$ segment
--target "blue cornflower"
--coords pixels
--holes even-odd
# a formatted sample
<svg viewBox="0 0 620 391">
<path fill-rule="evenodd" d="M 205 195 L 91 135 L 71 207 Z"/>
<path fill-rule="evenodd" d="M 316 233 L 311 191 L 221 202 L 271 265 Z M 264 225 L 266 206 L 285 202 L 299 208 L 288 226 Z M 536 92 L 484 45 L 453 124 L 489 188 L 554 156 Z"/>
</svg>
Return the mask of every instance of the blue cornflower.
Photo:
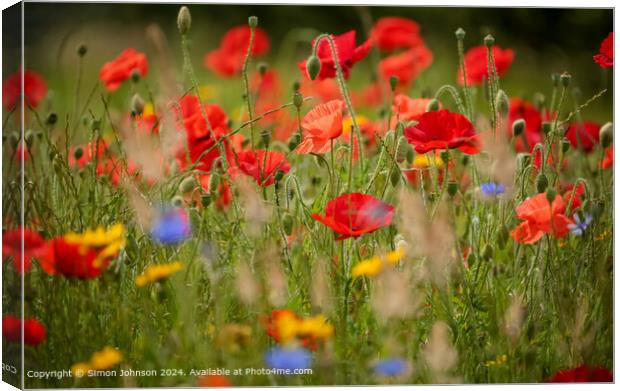
<svg viewBox="0 0 620 391">
<path fill-rule="evenodd" d="M 163 244 L 176 244 L 187 240 L 191 233 L 191 230 L 187 213 L 183 208 L 173 208 L 168 210 L 164 210 L 156 219 L 151 228 L 151 236 L 157 241 Z"/>
<path fill-rule="evenodd" d="M 300 369 L 308 369 L 311 365 L 311 354 L 307 350 L 302 348 L 290 349 L 276 347 L 266 352 L 264 359 L 268 367 L 275 369 L 289 370 Z"/>
<path fill-rule="evenodd" d="M 498 196 L 499 195 L 504 193 L 505 191 L 505 186 L 501 184 L 499 184 L 492 182 L 488 182 L 486 183 L 481 183 L 480 185 L 480 189 L 483 194 L 484 195 L 488 197 Z"/>
<path fill-rule="evenodd" d="M 405 360 L 397 358 L 391 358 L 389 359 L 385 359 L 378 362 L 374 365 L 374 370 L 376 375 L 386 377 L 396 377 L 405 374 L 408 368 L 408 364 Z"/>
<path fill-rule="evenodd" d="M 569 224 L 568 227 L 573 235 L 577 236 L 581 236 L 585 231 L 591 223 L 593 219 L 590 214 L 586 213 L 584 217 L 583 222 L 578 214 L 573 214 L 574 224 Z"/>
</svg>

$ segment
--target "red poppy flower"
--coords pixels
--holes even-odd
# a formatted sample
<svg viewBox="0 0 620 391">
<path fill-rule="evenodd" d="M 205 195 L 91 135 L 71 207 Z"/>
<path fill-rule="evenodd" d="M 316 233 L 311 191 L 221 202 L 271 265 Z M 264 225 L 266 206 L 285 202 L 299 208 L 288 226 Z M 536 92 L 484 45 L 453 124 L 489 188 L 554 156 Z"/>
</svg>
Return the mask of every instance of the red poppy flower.
<svg viewBox="0 0 620 391">
<path fill-rule="evenodd" d="M 222 77 L 232 77 L 237 75 L 241 72 L 247 53 L 250 41 L 251 30 L 249 26 L 245 25 L 241 25 L 230 29 L 223 37 L 218 48 L 208 53 L 204 58 L 204 65 L 217 74 Z M 259 56 L 268 52 L 270 47 L 270 42 L 267 34 L 262 28 L 256 27 L 251 56 Z"/>
<path fill-rule="evenodd" d="M 431 99 L 425 98 L 421 98 L 413 99 L 403 94 L 399 94 L 394 97 L 392 108 L 392 112 L 394 113 L 394 122 L 397 119 L 404 122 L 413 121 L 419 121 L 423 114 L 426 113 L 426 108 Z M 390 126 L 395 126 L 395 123 Z"/>
<path fill-rule="evenodd" d="M 374 232 L 380 228 L 391 225 L 394 212 L 394 207 L 375 198 L 369 195 L 358 193 L 348 193 L 337 197 L 329 202 L 325 209 L 325 217 L 315 213 L 311 217 L 329 227 L 337 234 L 336 240 L 343 240 L 352 237 L 358 237 L 365 234 Z"/>
<path fill-rule="evenodd" d="M 464 58 L 467 76 L 467 82 L 469 86 L 480 85 L 484 79 L 488 78 L 488 55 L 486 46 L 481 45 L 472 48 L 465 53 Z M 512 49 L 503 49 L 498 46 L 492 46 L 492 53 L 495 63 L 496 70 L 499 77 L 501 77 L 509 70 L 514 58 L 514 53 Z M 459 67 L 457 78 L 460 85 L 463 85 L 463 77 L 461 69 Z"/>
<path fill-rule="evenodd" d="M 341 99 L 342 95 L 339 87 L 337 82 L 333 79 L 328 79 L 318 80 L 313 81 L 309 79 L 304 79 L 301 84 L 300 91 L 305 96 L 315 96 L 319 98 L 321 102 L 327 102 L 332 100 Z"/>
<path fill-rule="evenodd" d="M 613 39 L 614 33 L 610 32 L 608 36 L 603 40 L 600 46 L 599 54 L 595 55 L 593 58 L 596 63 L 602 68 L 609 68 L 613 67 Z"/>
<path fill-rule="evenodd" d="M 345 105 L 343 101 L 339 100 L 332 101 L 318 105 L 305 115 L 301 124 L 303 131 L 303 140 L 296 149 L 296 153 L 312 153 L 319 154 L 328 152 L 331 147 L 331 141 L 342 134 L 342 124 L 343 112 Z"/>
<path fill-rule="evenodd" d="M 218 138 L 221 138 L 231 131 L 228 126 L 228 117 L 221 107 L 215 104 L 205 104 L 204 109 L 210 125 L 212 132 L 210 132 L 201 110 L 199 101 L 197 97 L 192 95 L 187 95 L 180 100 L 181 114 L 185 130 L 187 145 L 187 151 L 185 147 L 180 148 L 177 154 L 177 160 L 182 169 L 187 165 L 187 152 L 193 164 L 200 160 L 196 168 L 206 171 L 210 171 L 214 160 L 220 156 L 220 150 L 216 146 Z M 224 146 L 228 154 L 228 143 L 224 140 Z M 207 150 L 211 150 L 209 152 L 203 155 Z"/>
<path fill-rule="evenodd" d="M 148 65 L 146 55 L 131 48 L 127 48 L 115 59 L 104 64 L 101 69 L 99 75 L 100 80 L 103 82 L 107 90 L 111 92 L 117 90 L 124 81 L 130 78 L 133 72 L 137 71 L 142 77 L 147 75 L 148 71 Z"/>
<path fill-rule="evenodd" d="M 348 79 L 352 65 L 366 57 L 372 45 L 371 40 L 367 40 L 361 45 L 356 47 L 356 32 L 352 30 L 343 34 L 335 36 L 331 35 L 334 41 L 339 61 L 344 77 Z M 336 69 L 335 62 L 332 56 L 331 47 L 327 39 L 322 39 L 317 47 L 316 54 L 320 61 L 321 67 L 317 80 L 336 77 Z M 298 65 L 303 74 L 307 76 L 306 67 L 306 61 L 302 61 Z M 312 40 L 313 47 L 316 40 Z"/>
<path fill-rule="evenodd" d="M 229 182 L 225 180 L 221 180 L 218 186 L 217 197 L 214 201 L 214 205 L 219 209 L 222 210 L 226 208 L 231 204 L 232 200 L 232 194 Z M 210 193 L 209 185 L 210 179 L 210 175 L 199 175 L 199 181 L 203 189 L 207 194 Z"/>
<path fill-rule="evenodd" d="M 404 48 L 411 48 L 419 45 L 423 45 L 423 40 L 419 34 L 420 30 L 418 23 L 410 19 L 399 17 L 385 17 L 379 19 L 372 28 L 370 36 L 373 41 L 381 51 L 388 52 Z"/>
<path fill-rule="evenodd" d="M 48 89 L 45 81 L 42 76 L 35 72 L 27 70 L 25 70 L 23 75 L 24 83 L 24 99 L 27 105 L 34 107 L 38 106 L 39 102 L 45 98 Z M 13 74 L 3 81 L 3 105 L 8 110 L 12 110 L 21 104 L 22 78 L 21 70 Z"/>
<path fill-rule="evenodd" d="M 32 346 L 36 346 L 45 340 L 46 332 L 45 328 L 37 319 L 31 318 L 33 319 L 24 319 L 23 325 L 24 335 L 24 344 Z M 2 319 L 2 327 L 3 337 L 10 342 L 21 343 L 22 322 L 20 318 L 10 315 L 5 315 Z"/>
<path fill-rule="evenodd" d="M 6 262 L 10 256 L 15 269 L 20 273 L 29 272 L 33 257 L 38 258 L 44 257 L 46 253 L 46 248 L 44 240 L 38 233 L 27 228 L 18 228 L 3 233 L 2 238 L 2 251 L 3 261 Z M 24 252 L 22 253 L 22 234 L 23 232 Z M 22 255 L 24 259 L 22 268 Z"/>
<path fill-rule="evenodd" d="M 95 141 L 79 147 L 82 149 L 82 156 L 78 159 L 75 158 L 75 150 L 78 148 L 71 148 L 69 152 L 68 163 L 71 167 L 83 168 L 96 157 L 99 159 L 103 159 L 104 155 L 106 154 L 107 146 L 106 142 L 102 140 Z"/>
<path fill-rule="evenodd" d="M 586 365 L 582 365 L 571 369 L 561 370 L 546 381 L 552 383 L 592 383 L 613 382 L 613 374 L 610 370 L 603 367 L 593 367 Z"/>
<path fill-rule="evenodd" d="M 516 208 L 516 213 L 518 218 L 525 221 L 511 232 L 511 236 L 516 242 L 526 244 L 533 244 L 542 238 L 545 233 L 552 235 L 557 238 L 565 236 L 569 231 L 568 225 L 572 223 L 571 219 L 565 216 L 566 204 L 560 195 L 556 195 L 554 201 L 550 204 L 546 197 L 546 193 L 541 193 L 529 198 Z"/>
<path fill-rule="evenodd" d="M 106 270 L 110 262 L 116 255 L 102 259 L 97 259 L 98 251 L 93 248 L 83 247 L 77 244 L 68 243 L 63 237 L 58 237 L 48 242 L 49 250 L 49 256 L 45 261 L 41 263 L 42 268 L 50 275 L 60 274 L 68 278 L 91 279 L 98 277 L 102 272 Z"/>
<path fill-rule="evenodd" d="M 406 86 L 416 79 L 422 72 L 430 66 L 433 60 L 433 53 L 425 46 L 417 46 L 399 54 L 394 55 L 387 57 L 380 61 L 379 66 L 379 72 L 384 79 L 388 80 L 393 76 L 398 76 L 398 85 Z"/>
<path fill-rule="evenodd" d="M 613 146 L 612 146 L 605 149 L 605 156 L 601 162 L 600 163 L 602 169 L 607 169 L 611 167 L 613 167 L 614 155 Z"/>
<path fill-rule="evenodd" d="M 223 375 L 209 375 L 205 376 L 199 377 L 198 384 L 199 387 L 212 388 L 218 388 L 233 387 L 233 385 L 229 378 Z"/>
<path fill-rule="evenodd" d="M 585 193 L 585 187 L 583 183 L 580 183 L 576 188 L 573 197 L 573 189 L 575 188 L 574 184 L 570 184 L 565 187 L 563 197 L 565 202 L 569 204 L 572 195 L 573 199 L 571 205 L 571 212 L 578 208 L 582 205 L 582 198 Z"/>
<path fill-rule="evenodd" d="M 357 93 L 352 96 L 354 106 L 378 107 L 382 105 L 385 101 L 386 97 L 390 95 L 390 89 L 389 84 L 383 81 L 367 84 L 361 91 Z"/>
<path fill-rule="evenodd" d="M 405 128 L 404 134 L 410 144 L 414 145 L 416 152 L 423 153 L 439 149 L 450 149 L 457 148 L 467 154 L 476 154 L 480 152 L 478 135 L 470 121 L 463 115 L 445 110 L 423 113 L 416 125 Z"/>
<path fill-rule="evenodd" d="M 575 149 L 579 149 L 587 152 L 591 152 L 599 141 L 599 135 L 600 125 L 589 121 L 582 122 L 584 123 L 571 124 L 568 128 L 565 135 Z"/>
<path fill-rule="evenodd" d="M 96 174 L 100 177 L 106 177 L 114 187 L 119 185 L 122 176 L 126 174 L 131 178 L 139 180 L 146 179 L 146 183 L 152 185 L 155 181 L 151 178 L 144 178 L 138 166 L 133 160 L 128 160 L 126 164 L 126 168 L 124 167 L 125 163 L 121 160 L 114 156 L 109 156 L 109 157 L 101 159 L 99 161 L 96 168 Z"/>
<path fill-rule="evenodd" d="M 290 171 L 290 166 L 283 153 L 276 151 L 267 151 L 260 149 L 252 151 L 243 151 L 237 154 L 238 169 L 245 174 L 252 177 L 258 185 L 269 186 L 275 183 L 275 179 L 277 172 L 281 170 L 286 173 Z"/>
<path fill-rule="evenodd" d="M 509 105 L 507 136 L 512 139 L 512 126 L 515 121 L 522 118 L 525 121 L 526 127 L 522 135 L 514 140 L 515 149 L 519 152 L 531 152 L 536 144 L 543 142 L 543 136 L 541 131 L 542 117 L 539 111 L 528 101 L 518 98 L 510 98 Z"/>
</svg>

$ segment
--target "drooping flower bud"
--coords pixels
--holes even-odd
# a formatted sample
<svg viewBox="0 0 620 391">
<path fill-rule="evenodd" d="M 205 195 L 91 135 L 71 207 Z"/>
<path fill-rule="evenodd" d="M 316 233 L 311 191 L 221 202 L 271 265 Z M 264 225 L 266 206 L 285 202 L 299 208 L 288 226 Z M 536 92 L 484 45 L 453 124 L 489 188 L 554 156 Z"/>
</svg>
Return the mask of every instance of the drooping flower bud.
<svg viewBox="0 0 620 391">
<path fill-rule="evenodd" d="M 526 123 L 524 119 L 518 119 L 513 122 L 512 129 L 512 133 L 514 137 L 519 137 L 524 132 L 526 125 Z"/>
<path fill-rule="evenodd" d="M 496 96 L 496 104 L 497 112 L 503 117 L 504 117 L 508 114 L 509 108 L 509 100 L 507 95 L 503 90 L 499 90 Z"/>
<path fill-rule="evenodd" d="M 458 28 L 455 32 L 455 36 L 457 40 L 463 40 L 465 37 L 466 33 L 464 29 L 462 28 Z"/>
<path fill-rule="evenodd" d="M 495 38 L 490 34 L 488 34 L 484 39 L 484 45 L 488 47 L 491 47 L 495 42 Z"/>
<path fill-rule="evenodd" d="M 431 99 L 427 105 L 426 108 L 426 112 L 431 112 L 438 111 L 439 109 L 439 101 L 436 99 Z"/>
<path fill-rule="evenodd" d="M 545 174 L 543 173 L 542 173 L 538 175 L 536 182 L 536 186 L 538 193 L 544 193 L 547 188 L 548 184 L 548 180 Z"/>
<path fill-rule="evenodd" d="M 609 147 L 612 144 L 613 140 L 613 124 L 610 122 L 605 123 L 600 129 L 599 134 L 600 142 L 602 147 L 605 148 Z"/>
<path fill-rule="evenodd" d="M 179 189 L 183 194 L 188 193 L 192 191 L 197 187 L 197 183 L 196 179 L 192 176 L 189 176 L 183 180 L 179 185 Z"/>
<path fill-rule="evenodd" d="M 307 72 L 310 79 L 314 81 L 318 75 L 320 71 L 321 67 L 321 64 L 319 58 L 315 55 L 310 55 L 306 63 Z"/>
<path fill-rule="evenodd" d="M 183 35 L 187 34 L 191 27 L 191 15 L 188 6 L 182 6 L 179 11 L 177 19 L 177 24 L 179 32 Z"/>
<path fill-rule="evenodd" d="M 256 28 L 258 25 L 258 17 L 256 16 L 250 16 L 248 19 L 248 24 L 250 28 Z"/>
<path fill-rule="evenodd" d="M 299 91 L 295 91 L 293 95 L 293 103 L 297 109 L 301 108 L 301 107 L 303 103 L 303 96 Z"/>
</svg>

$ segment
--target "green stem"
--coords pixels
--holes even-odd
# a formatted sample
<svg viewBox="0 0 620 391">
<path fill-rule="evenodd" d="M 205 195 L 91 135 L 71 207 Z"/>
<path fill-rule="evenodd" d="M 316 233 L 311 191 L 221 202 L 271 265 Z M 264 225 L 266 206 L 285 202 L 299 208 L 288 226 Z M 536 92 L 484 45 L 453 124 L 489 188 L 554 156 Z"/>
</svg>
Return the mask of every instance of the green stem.
<svg viewBox="0 0 620 391">
<path fill-rule="evenodd" d="M 252 151 L 254 148 L 254 135 L 253 118 L 252 101 L 249 86 L 248 74 L 247 70 L 252 51 L 253 46 L 255 37 L 255 28 L 251 26 L 250 31 L 250 39 L 248 49 L 244 60 L 242 73 L 243 75 L 245 94 L 245 98 L 247 105 L 248 114 L 250 122 L 250 144 Z"/>
</svg>

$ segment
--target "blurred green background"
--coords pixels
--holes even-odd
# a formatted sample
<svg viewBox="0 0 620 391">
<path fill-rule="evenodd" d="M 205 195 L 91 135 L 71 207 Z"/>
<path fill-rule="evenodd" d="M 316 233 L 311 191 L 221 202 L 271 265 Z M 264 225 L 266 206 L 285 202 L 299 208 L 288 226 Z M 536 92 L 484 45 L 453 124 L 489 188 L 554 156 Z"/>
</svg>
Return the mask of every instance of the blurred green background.
<svg viewBox="0 0 620 391">
<path fill-rule="evenodd" d="M 428 46 L 434 53 L 434 63 L 416 82 L 411 92 L 412 97 L 424 91 L 434 91 L 443 84 L 456 82 L 457 57 L 454 32 L 459 26 L 467 30 L 466 47 L 480 44 L 487 33 L 494 34 L 497 45 L 514 48 L 516 55 L 515 62 L 502 81 L 502 87 L 511 96 L 531 97 L 537 90 L 549 96 L 551 88 L 550 73 L 568 71 L 573 75 L 573 86 L 579 86 L 584 100 L 605 88 L 611 89 L 599 102 L 584 111 L 584 117 L 600 121 L 610 120 L 612 113 L 612 72 L 600 69 L 591 58 L 597 53 L 601 42 L 613 28 L 613 9 L 406 7 L 393 7 L 254 5 L 228 5 L 190 4 L 193 22 L 190 34 L 193 61 L 201 83 L 211 83 L 218 79 L 201 64 L 204 54 L 215 47 L 226 30 L 235 25 L 247 23 L 248 15 L 259 16 L 259 25 L 267 31 L 271 39 L 272 49 L 265 59 L 282 72 L 284 81 L 290 83 L 301 76 L 295 64 L 309 55 L 309 40 L 320 32 L 342 33 L 351 29 L 358 31 L 358 43 L 364 39 L 363 17 L 375 20 L 383 16 L 402 16 L 418 21 Z M 90 48 L 85 63 L 84 85 L 88 88 L 96 81 L 99 67 L 129 45 L 146 52 L 151 59 L 152 51 L 145 38 L 145 28 L 152 23 L 158 24 L 166 33 L 179 75 L 182 62 L 178 33 L 176 29 L 176 14 L 180 4 L 117 4 L 25 3 L 27 66 L 43 73 L 57 94 L 73 94 L 77 59 L 74 48 L 83 41 Z M 368 59 L 354 68 L 351 81 L 354 90 L 369 80 L 372 61 Z M 240 79 L 223 82 L 230 94 L 241 96 Z M 16 59 L 5 55 L 5 74 L 16 67 Z M 230 107 L 226 98 L 222 105 Z"/>
</svg>

